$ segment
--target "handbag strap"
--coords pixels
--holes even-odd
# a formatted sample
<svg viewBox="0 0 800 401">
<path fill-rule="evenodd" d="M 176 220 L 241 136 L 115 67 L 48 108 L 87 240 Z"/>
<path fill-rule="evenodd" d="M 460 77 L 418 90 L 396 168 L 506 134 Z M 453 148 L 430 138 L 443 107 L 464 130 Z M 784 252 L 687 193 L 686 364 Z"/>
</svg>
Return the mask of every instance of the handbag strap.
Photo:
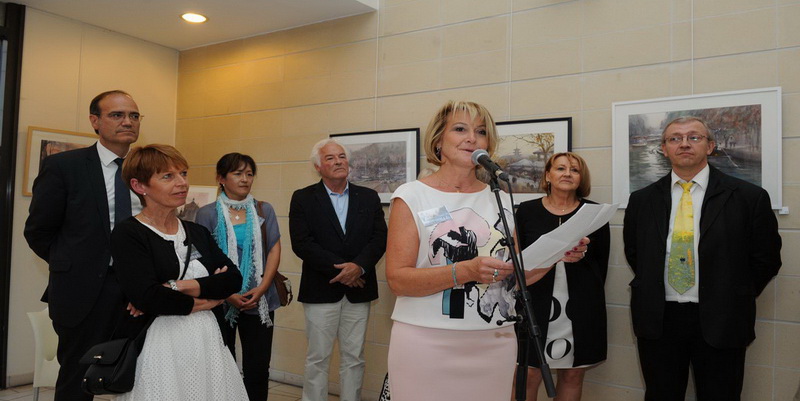
<svg viewBox="0 0 800 401">
<path fill-rule="evenodd" d="M 185 243 L 187 247 L 187 250 L 183 269 L 180 275 L 179 279 L 183 279 L 188 269 L 188 265 L 190 261 L 192 244 L 190 238 L 189 230 L 185 222 L 179 219 L 184 228 L 184 231 L 186 235 Z M 153 315 L 154 316 L 149 316 L 146 322 L 138 334 L 134 339 L 134 341 L 138 341 L 142 338 L 149 328 L 157 316 Z M 113 339 L 121 325 L 125 324 L 124 320 L 123 322 L 118 323 L 111 337 Z"/>
<path fill-rule="evenodd" d="M 179 219 L 179 220 L 183 226 L 186 238 L 185 240 L 185 244 L 187 247 L 186 256 L 185 258 L 183 270 L 180 275 L 178 279 L 183 280 L 188 269 L 188 265 L 190 261 L 191 251 L 192 245 L 189 230 L 187 226 L 185 221 Z"/>
<path fill-rule="evenodd" d="M 257 215 L 261 218 L 265 220 L 265 222 L 260 224 L 260 226 L 262 237 L 262 242 L 263 252 L 268 252 L 266 248 L 267 243 L 266 226 L 266 218 L 263 212 L 262 207 L 263 201 L 256 201 L 256 207 Z"/>
<path fill-rule="evenodd" d="M 185 243 L 187 247 L 186 257 L 185 258 L 183 270 L 180 275 L 179 280 L 183 279 L 188 269 L 188 265 L 190 261 L 192 244 L 190 237 L 190 233 L 187 225 L 185 221 L 178 219 L 183 226 L 186 237 Z M 140 341 L 146 333 L 153 322 L 157 316 L 153 315 L 154 316 L 149 316 L 148 320 L 133 341 Z"/>
</svg>

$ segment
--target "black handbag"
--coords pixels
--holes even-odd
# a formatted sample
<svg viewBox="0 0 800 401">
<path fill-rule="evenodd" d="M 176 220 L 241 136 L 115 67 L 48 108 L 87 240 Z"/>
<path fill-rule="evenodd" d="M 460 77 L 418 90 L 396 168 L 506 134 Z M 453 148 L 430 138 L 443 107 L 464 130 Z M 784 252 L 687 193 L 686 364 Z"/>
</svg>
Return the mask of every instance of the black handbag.
<svg viewBox="0 0 800 401">
<path fill-rule="evenodd" d="M 124 338 L 116 339 L 95 345 L 86 352 L 79 362 L 81 364 L 89 365 L 81 384 L 83 390 L 92 395 L 121 394 L 131 391 L 134 385 L 137 359 L 142 349 L 147 331 L 157 316 L 152 316 L 146 322 L 135 338 Z M 179 279 L 184 278 L 190 259 L 192 245 L 189 239 L 189 231 L 185 227 L 187 251 L 183 271 Z"/>
<path fill-rule="evenodd" d="M 134 383 L 137 359 L 142 348 L 145 333 L 155 318 L 150 318 L 138 335 L 134 338 L 122 338 L 95 345 L 82 357 L 79 363 L 89 365 L 81 384 L 84 391 L 93 395 L 114 394 L 122 394 L 132 390 Z"/>
</svg>

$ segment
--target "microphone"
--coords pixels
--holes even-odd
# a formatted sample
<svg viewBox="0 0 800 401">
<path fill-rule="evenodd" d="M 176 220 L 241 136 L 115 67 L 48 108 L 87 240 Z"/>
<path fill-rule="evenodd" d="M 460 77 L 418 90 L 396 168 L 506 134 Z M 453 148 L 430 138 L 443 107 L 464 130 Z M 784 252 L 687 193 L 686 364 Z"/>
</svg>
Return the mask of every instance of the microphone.
<svg viewBox="0 0 800 401">
<path fill-rule="evenodd" d="M 491 174 L 503 180 L 508 181 L 508 174 L 503 171 L 498 164 L 491 160 L 487 151 L 483 149 L 476 149 L 472 154 L 471 159 L 474 165 L 481 165 L 485 169 Z"/>
</svg>

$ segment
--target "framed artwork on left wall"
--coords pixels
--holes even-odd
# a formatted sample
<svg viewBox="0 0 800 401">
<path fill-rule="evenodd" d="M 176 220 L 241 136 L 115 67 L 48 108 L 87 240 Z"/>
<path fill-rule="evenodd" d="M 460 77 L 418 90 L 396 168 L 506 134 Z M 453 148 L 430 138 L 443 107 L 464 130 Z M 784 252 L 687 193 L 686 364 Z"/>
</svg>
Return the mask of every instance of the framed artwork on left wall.
<svg viewBox="0 0 800 401">
<path fill-rule="evenodd" d="M 38 175 L 45 158 L 51 155 L 65 151 L 75 149 L 82 148 L 93 145 L 97 140 L 97 135 L 93 133 L 81 133 L 69 131 L 31 126 L 28 129 L 27 143 L 23 187 L 23 196 L 32 196 L 33 182 Z"/>
</svg>

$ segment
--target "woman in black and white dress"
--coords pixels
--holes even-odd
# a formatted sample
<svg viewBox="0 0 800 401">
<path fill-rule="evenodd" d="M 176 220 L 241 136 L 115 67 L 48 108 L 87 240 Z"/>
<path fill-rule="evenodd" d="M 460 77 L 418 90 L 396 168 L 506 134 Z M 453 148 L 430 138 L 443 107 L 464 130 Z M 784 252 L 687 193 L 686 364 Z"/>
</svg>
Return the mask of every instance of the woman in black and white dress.
<svg viewBox="0 0 800 401">
<path fill-rule="evenodd" d="M 537 323 L 545 336 L 545 357 L 550 367 L 558 371 L 557 400 L 572 401 L 580 400 L 585 369 L 606 359 L 607 339 L 604 287 L 608 267 L 609 245 L 609 225 L 607 224 L 588 236 L 590 241 L 584 258 L 570 263 L 560 262 L 539 281 L 528 286 Z M 518 231 L 521 250 L 536 241 L 540 236 L 554 229 L 574 215 L 583 203 L 595 203 L 584 198 L 589 195 L 591 187 L 589 170 L 584 160 L 575 153 L 565 152 L 553 155 L 545 164 L 545 175 L 541 182 L 541 189 L 546 192 L 546 197 L 521 203 L 517 213 Z M 527 400 L 536 400 L 539 385 L 542 379 L 538 368 L 540 364 L 535 349 L 531 346 L 528 374 Z"/>
</svg>

